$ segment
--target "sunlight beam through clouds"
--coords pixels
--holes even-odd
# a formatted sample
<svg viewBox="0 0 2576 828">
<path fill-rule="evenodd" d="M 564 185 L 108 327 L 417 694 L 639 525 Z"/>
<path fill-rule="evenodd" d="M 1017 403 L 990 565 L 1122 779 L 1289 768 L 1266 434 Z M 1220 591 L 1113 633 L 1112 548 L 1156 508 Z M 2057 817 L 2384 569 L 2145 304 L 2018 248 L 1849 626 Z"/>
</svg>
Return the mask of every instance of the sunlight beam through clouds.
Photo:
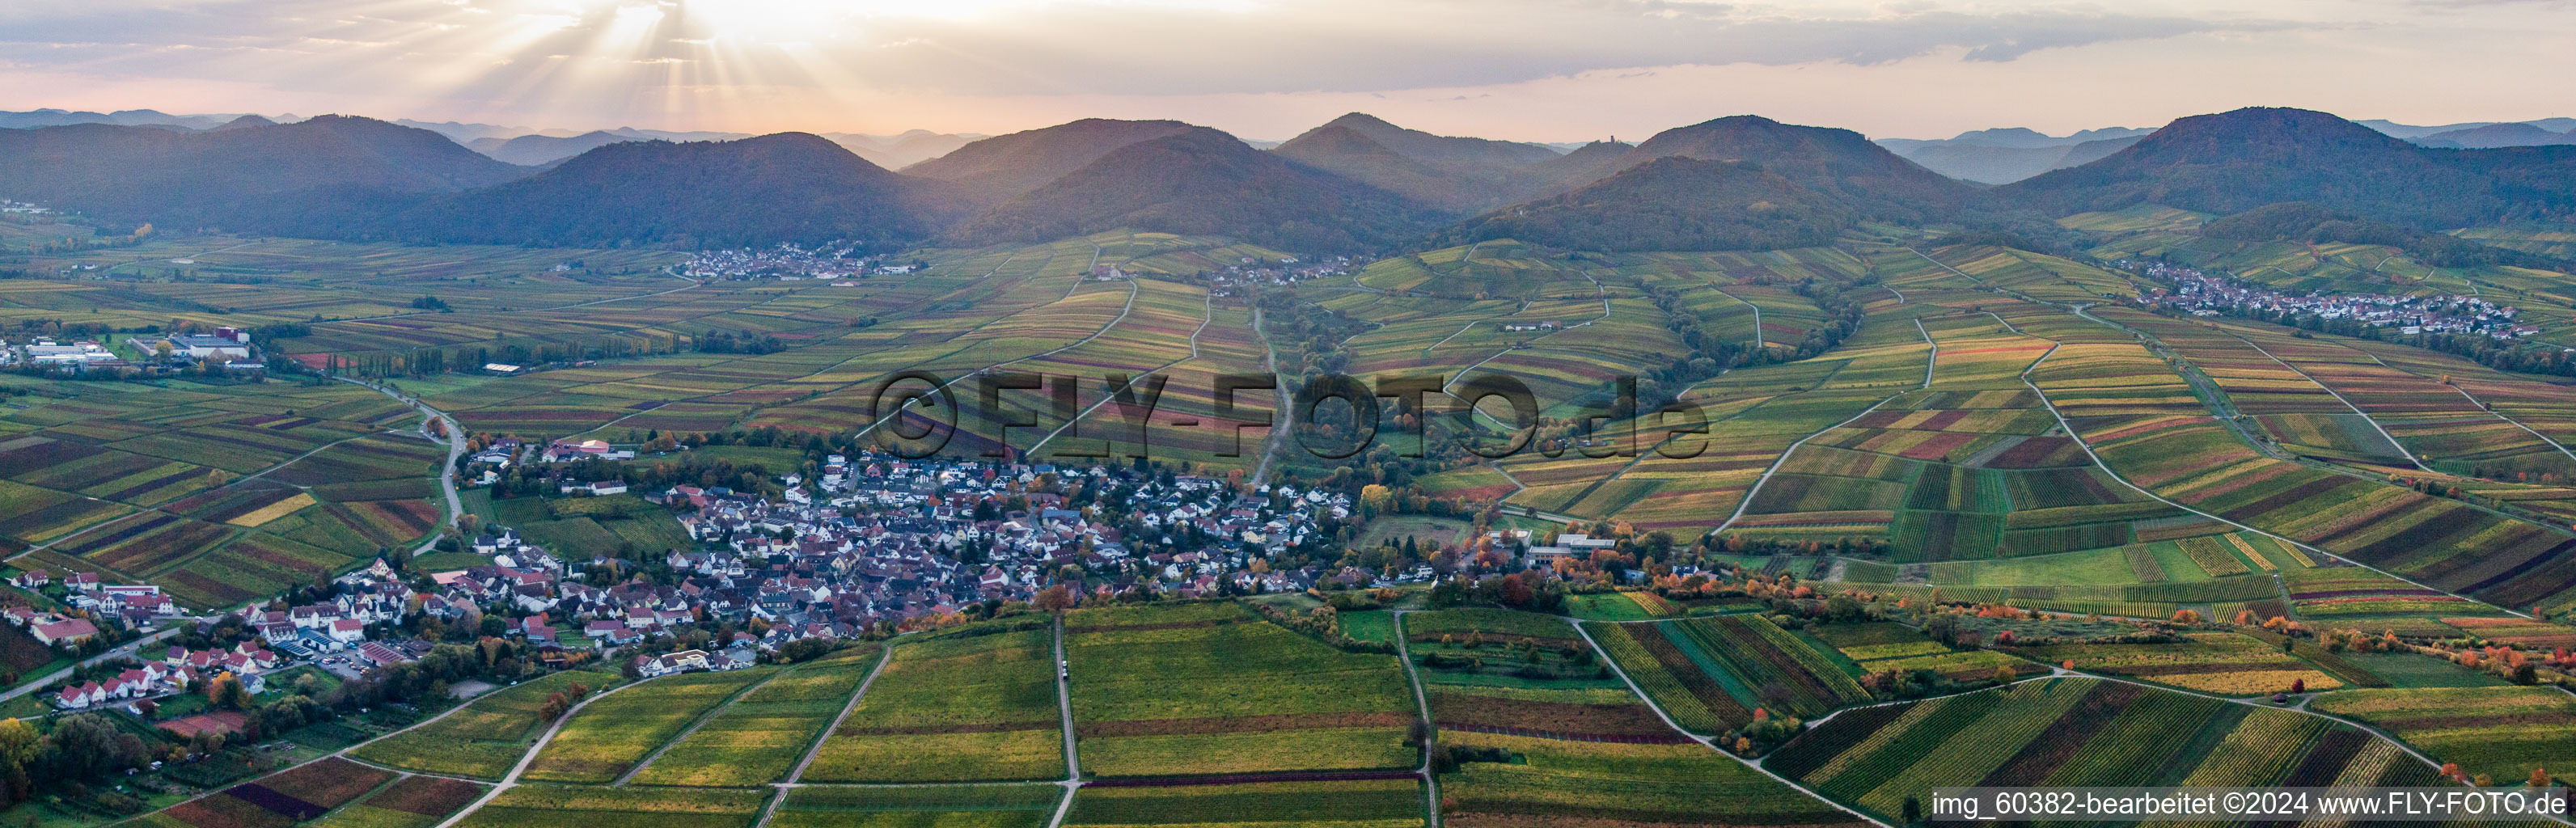
<svg viewBox="0 0 2576 828">
<path fill-rule="evenodd" d="M 991 132 L 1035 126 L 1078 103 L 1106 116 L 1178 117 L 1275 137 L 1374 101 L 1405 101 L 1382 115 L 1551 141 L 1748 111 L 1913 135 L 1968 125 L 2098 126 L 2104 90 L 2120 88 L 2137 125 L 2190 113 L 2162 109 L 2179 96 L 2201 111 L 2247 102 L 2321 106 L 2361 89 L 2442 84 L 2455 94 L 2390 99 L 2421 110 L 2514 102 L 2558 114 L 2547 99 L 2463 78 L 2576 74 L 2562 38 L 2576 10 L 2549 4 L 2512 4 L 2473 20 L 2419 0 L 2142 0 L 2109 5 L 2075 0 L 1925 0 L 1816 2 L 1673 0 L 281 0 L 13 0 L 0 4 L 0 107 L 162 108 L 195 111 L 311 110 L 581 127 L 897 129 L 914 126 Z M 171 88 L 228 90 L 214 101 L 106 99 L 157 82 Z M 1833 95 L 1782 96 L 1817 73 L 1856 79 Z M 1948 100 L 1955 114 L 1926 119 L 1927 107 L 1864 106 L 1881 97 Z M 1536 105 L 1569 85 L 1588 90 L 1550 112 Z M 1671 87 L 1682 77 L 1727 79 L 1718 87 Z M 2242 101 L 2276 91 L 2297 97 Z"/>
</svg>

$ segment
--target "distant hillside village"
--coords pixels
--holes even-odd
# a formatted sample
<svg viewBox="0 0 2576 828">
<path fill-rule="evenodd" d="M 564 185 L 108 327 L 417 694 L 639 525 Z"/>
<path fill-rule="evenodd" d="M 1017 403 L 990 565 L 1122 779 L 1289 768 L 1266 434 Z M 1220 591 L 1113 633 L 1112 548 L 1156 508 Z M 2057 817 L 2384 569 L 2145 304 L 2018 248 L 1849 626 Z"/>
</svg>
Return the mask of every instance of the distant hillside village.
<svg viewBox="0 0 2576 828">
<path fill-rule="evenodd" d="M 698 252 L 677 271 L 686 278 L 708 281 L 846 279 L 878 275 L 901 275 L 927 268 L 916 259 L 898 263 L 883 255 L 869 255 L 855 242 L 838 241 L 809 248 L 786 242 L 767 248 L 739 248 Z"/>
<path fill-rule="evenodd" d="M 698 252 L 675 270 L 679 276 L 704 281 L 828 281 L 836 287 L 857 286 L 857 280 L 880 276 L 908 275 L 929 269 L 926 261 L 885 254 L 867 254 L 859 243 L 838 241 L 809 248 L 786 242 L 767 248 L 740 248 Z M 1304 280 L 1346 275 L 1366 261 L 1355 262 L 1350 256 L 1335 256 L 1306 263 L 1291 255 L 1270 260 L 1241 256 L 1220 270 L 1196 273 L 1190 277 L 1207 282 L 1216 297 L 1239 295 L 1249 287 L 1262 285 L 1286 288 Z M 1115 263 L 1091 266 L 1083 275 L 1086 281 L 1105 282 L 1130 280 L 1150 273 Z"/>
<path fill-rule="evenodd" d="M 2517 308 L 2497 305 L 2482 297 L 2444 294 L 2405 295 L 2308 292 L 2303 295 L 2279 291 L 2266 286 L 2161 262 L 2122 261 L 2114 265 L 2177 284 L 2174 290 L 2152 289 L 2141 295 L 2140 303 L 2176 308 L 2199 316 L 2244 315 L 2251 310 L 2276 315 L 2312 316 L 2322 320 L 2347 320 L 2364 326 L 2389 329 L 2401 335 L 2436 334 L 2472 334 L 2508 341 L 2538 334 L 2538 326 L 2519 323 Z"/>
</svg>

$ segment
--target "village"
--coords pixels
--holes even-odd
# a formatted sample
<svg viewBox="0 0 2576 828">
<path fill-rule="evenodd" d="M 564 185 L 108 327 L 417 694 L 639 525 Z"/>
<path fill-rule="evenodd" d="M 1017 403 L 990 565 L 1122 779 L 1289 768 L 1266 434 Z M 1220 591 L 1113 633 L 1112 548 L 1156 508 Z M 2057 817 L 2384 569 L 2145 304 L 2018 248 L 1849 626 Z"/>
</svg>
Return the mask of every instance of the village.
<svg viewBox="0 0 2576 828">
<path fill-rule="evenodd" d="M 848 279 L 874 275 L 908 274 L 919 268 L 917 264 L 887 264 L 882 257 L 862 254 L 857 243 L 837 241 L 808 248 L 788 242 L 765 248 L 738 248 L 698 252 L 677 270 L 681 276 L 699 280 L 728 281 L 766 279 L 801 281 L 812 279 Z"/>
<path fill-rule="evenodd" d="M 2260 285 L 2167 263 L 2121 260 L 2115 266 L 2171 282 L 2178 286 L 2169 293 L 2157 288 L 2140 295 L 2141 305 L 2174 307 L 2202 317 L 2254 310 L 2275 314 L 2309 315 L 2328 320 L 2349 319 L 2370 327 L 2391 327 L 2403 335 L 2434 333 L 2485 335 L 2500 340 L 2528 337 L 2539 332 L 2538 326 L 2517 323 L 2517 308 L 2500 307 L 2481 297 L 2444 294 L 2424 295 L 2285 293 Z"/>
<path fill-rule="evenodd" d="M 794 641 L 884 635 L 928 621 L 985 613 L 1005 602 L 1025 602 L 1057 582 L 1087 590 L 1084 600 L 1235 595 L 1428 581 L 1432 572 L 1382 573 L 1347 567 L 1270 568 L 1272 557 L 1330 539 L 1319 523 L 1351 517 L 1346 494 L 1259 485 L 1246 493 L 1219 479 L 1114 466 L 1072 467 L 834 454 L 814 480 L 787 473 L 779 498 L 681 484 L 641 496 L 672 511 L 697 548 L 652 551 L 639 560 L 598 557 L 569 561 L 500 526 L 483 526 L 459 547 L 491 562 L 453 571 L 407 572 L 384 559 L 339 577 L 309 603 L 259 602 L 227 613 L 192 617 L 154 585 L 103 584 L 97 574 L 28 570 L 11 583 L 20 590 L 57 592 L 74 615 L 14 606 L 6 615 L 47 646 L 78 647 L 112 628 L 118 641 L 191 624 L 200 632 L 238 628 L 240 639 L 218 649 L 141 646 L 123 670 L 49 690 L 54 707 L 65 711 L 120 706 L 181 694 L 224 674 L 261 693 L 264 677 L 309 664 L 351 680 L 371 669 L 419 659 L 438 641 L 431 631 L 458 628 L 525 642 L 546 659 L 627 657 L 640 675 L 747 667 Z M 565 441 L 539 448 L 503 444 L 476 456 L 480 463 L 572 464 L 584 459 L 632 456 L 597 441 Z M 574 496 L 626 495 L 623 481 L 562 479 L 558 492 Z M 1108 499 L 1151 536 L 1133 539 L 1095 516 Z M 1072 488 L 1099 493 L 1076 505 L 1057 492 Z M 705 647 L 677 648 L 682 638 L 706 641 Z"/>
</svg>

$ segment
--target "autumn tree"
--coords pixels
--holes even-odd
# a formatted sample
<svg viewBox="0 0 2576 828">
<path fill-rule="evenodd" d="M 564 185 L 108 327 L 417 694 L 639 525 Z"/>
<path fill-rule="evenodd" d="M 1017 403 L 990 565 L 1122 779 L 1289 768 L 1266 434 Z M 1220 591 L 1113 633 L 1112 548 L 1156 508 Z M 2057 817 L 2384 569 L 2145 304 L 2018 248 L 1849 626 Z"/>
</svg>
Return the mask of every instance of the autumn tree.
<svg viewBox="0 0 2576 828">
<path fill-rule="evenodd" d="M 1061 612 L 1071 609 L 1075 603 L 1073 596 L 1064 584 L 1057 584 L 1039 592 L 1031 601 L 1031 608 L 1045 612 Z"/>
</svg>

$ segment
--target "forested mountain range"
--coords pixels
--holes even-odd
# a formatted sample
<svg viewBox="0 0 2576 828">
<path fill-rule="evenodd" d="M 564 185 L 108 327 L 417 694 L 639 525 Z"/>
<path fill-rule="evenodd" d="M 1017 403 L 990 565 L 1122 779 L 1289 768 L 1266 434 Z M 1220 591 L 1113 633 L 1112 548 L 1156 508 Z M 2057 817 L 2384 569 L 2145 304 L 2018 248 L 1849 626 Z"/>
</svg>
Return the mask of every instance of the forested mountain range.
<svg viewBox="0 0 2576 828">
<path fill-rule="evenodd" d="M 2226 216 L 2288 201 L 2415 234 L 2483 223 L 2563 220 L 2576 211 L 2576 145 L 2451 149 L 2424 146 L 2322 112 L 2258 108 L 2183 119 L 2143 137 L 2109 130 L 2057 139 L 2021 129 L 1974 132 L 1945 143 L 1874 142 L 1854 132 L 1737 115 L 1667 130 L 1635 145 L 1603 141 L 1573 149 L 1432 134 L 1352 112 L 1266 151 L 1216 130 L 1175 121 L 1088 120 L 976 140 L 930 133 L 869 140 L 881 152 L 912 140 L 914 153 L 965 143 L 896 172 L 852 152 L 849 143 L 796 132 L 729 141 L 659 142 L 610 131 L 566 138 L 476 139 L 506 164 L 428 130 L 357 117 L 328 116 L 282 125 L 252 115 L 200 132 L 163 125 L 76 124 L 0 131 L 0 196 L 60 206 L 111 224 L 427 242 L 682 246 L 855 238 L 879 247 L 1039 238 L 1119 227 L 1228 236 L 1307 252 L 1386 251 L 1442 239 L 1514 236 L 1572 250 L 1739 249 L 1815 243 L 1857 220 L 2043 230 L 2060 215 L 2154 204 Z M 1950 146 L 2102 157 L 1992 188 L 1942 175 L 1899 154 Z"/>
</svg>

